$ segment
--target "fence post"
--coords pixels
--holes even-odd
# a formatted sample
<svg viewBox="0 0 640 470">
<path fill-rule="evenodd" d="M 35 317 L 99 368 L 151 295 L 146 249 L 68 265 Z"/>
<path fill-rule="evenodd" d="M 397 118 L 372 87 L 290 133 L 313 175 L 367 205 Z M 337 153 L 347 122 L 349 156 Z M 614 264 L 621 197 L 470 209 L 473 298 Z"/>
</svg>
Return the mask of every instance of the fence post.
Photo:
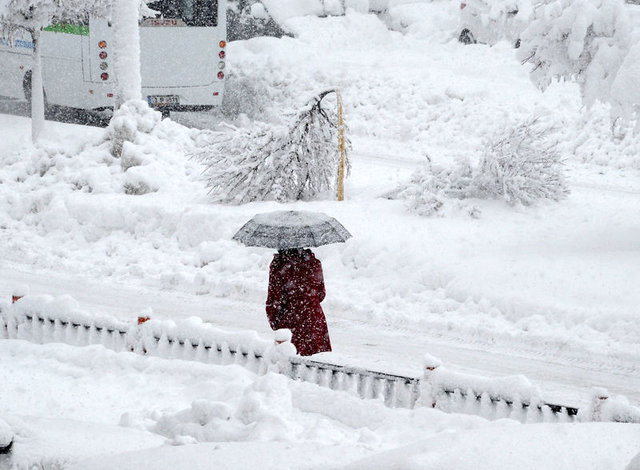
<svg viewBox="0 0 640 470">
<path fill-rule="evenodd" d="M 336 89 L 338 112 L 338 139 L 340 156 L 337 181 L 337 197 L 338 201 L 344 201 L 344 184 L 345 162 L 345 140 L 344 131 L 343 108 L 343 104 L 340 90 Z"/>
<path fill-rule="evenodd" d="M 607 390 L 603 388 L 595 388 L 593 391 L 591 420 L 595 422 L 603 421 L 603 406 L 608 398 L 609 398 L 609 394 Z"/>
<path fill-rule="evenodd" d="M 296 355 L 296 348 L 291 342 L 292 334 L 289 329 L 279 329 L 275 331 L 274 341 L 275 345 L 271 350 L 269 357 L 267 359 L 268 364 L 267 368 L 274 371 L 294 379 L 294 373 L 293 366 L 289 360 L 289 357 Z"/>
<path fill-rule="evenodd" d="M 437 396 L 438 392 L 435 388 L 435 384 L 433 380 L 434 373 L 442 364 L 441 360 L 426 353 L 423 358 L 423 377 L 419 389 L 419 396 L 415 398 L 424 406 L 435 408 L 437 404 Z"/>
<path fill-rule="evenodd" d="M 29 290 L 28 286 L 22 285 L 21 286 L 17 286 L 13 288 L 12 293 L 12 303 L 15 303 L 25 296 L 29 294 Z"/>
</svg>

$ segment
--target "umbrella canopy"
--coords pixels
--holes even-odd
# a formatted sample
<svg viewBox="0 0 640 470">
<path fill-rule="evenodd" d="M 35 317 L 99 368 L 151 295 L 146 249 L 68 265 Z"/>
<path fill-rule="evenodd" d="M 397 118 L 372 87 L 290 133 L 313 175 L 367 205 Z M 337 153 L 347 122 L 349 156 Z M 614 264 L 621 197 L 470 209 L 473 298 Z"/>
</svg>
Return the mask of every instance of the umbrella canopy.
<svg viewBox="0 0 640 470">
<path fill-rule="evenodd" d="M 337 220 L 323 213 L 304 211 L 277 211 L 268 213 L 257 214 L 244 225 L 232 238 L 248 246 L 255 246 L 273 248 L 280 250 L 285 249 L 315 247 L 333 243 L 345 242 L 351 235 Z"/>
</svg>

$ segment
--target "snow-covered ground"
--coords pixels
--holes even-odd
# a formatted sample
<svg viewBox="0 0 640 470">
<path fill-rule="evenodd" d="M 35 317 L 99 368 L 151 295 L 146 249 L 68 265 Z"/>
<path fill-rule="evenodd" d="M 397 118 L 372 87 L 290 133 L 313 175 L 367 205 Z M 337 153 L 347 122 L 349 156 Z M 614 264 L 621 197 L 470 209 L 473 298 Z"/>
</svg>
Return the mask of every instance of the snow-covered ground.
<svg viewBox="0 0 640 470">
<path fill-rule="evenodd" d="M 11 463 L 22 462 L 24 468 L 85 469 L 205 469 L 223 467 L 236 469 L 369 468 L 490 469 L 623 469 L 639 450 L 640 426 L 612 424 L 552 425 L 548 424 L 522 425 L 510 420 L 491 422 L 477 417 L 442 413 L 422 406 L 413 410 L 387 408 L 379 401 L 366 402 L 344 392 L 335 392 L 273 374 L 259 377 L 238 366 L 215 366 L 111 352 L 101 347 L 77 348 L 61 344 L 36 345 L 17 340 L 0 342 L 0 376 L 2 383 L 0 411 L 16 434 L 15 452 L 9 457 L 0 457 L 0 468 L 10 468 Z"/>
<path fill-rule="evenodd" d="M 296 38 L 260 38 L 229 44 L 229 59 L 234 81 L 248 91 L 246 113 L 232 120 L 236 126 L 248 126 L 253 119 L 277 123 L 323 88 L 341 87 L 352 143 L 352 173 L 346 184 L 346 201 L 297 202 L 284 207 L 324 211 L 339 219 L 354 236 L 345 244 L 318 248 L 328 292 L 324 305 L 334 349 L 320 358 L 419 376 L 424 352 L 439 356 L 449 368 L 491 376 L 522 373 L 540 386 L 547 397 L 568 404 L 585 404 L 591 387 L 603 386 L 640 404 L 640 179 L 640 141 L 617 127 L 612 136 L 606 108 L 582 109 L 575 84 L 555 84 L 543 95 L 533 87 L 508 44 L 461 46 L 456 40 L 458 4 L 445 1 L 396 7 L 393 32 L 375 16 L 350 12 L 344 17 L 288 19 Z M 393 411 L 269 376 L 258 378 L 247 372 L 118 355 L 96 348 L 77 351 L 61 346 L 1 342 L 5 388 L 0 388 L 0 416 L 13 424 L 20 439 L 48 439 L 33 429 L 56 429 L 55 420 L 97 423 L 113 445 L 103 453 L 135 452 L 80 468 L 153 468 L 153 461 L 193 462 L 192 469 L 217 456 L 222 463 L 241 453 L 248 461 L 237 466 L 259 463 L 288 468 L 342 465 L 368 456 L 412 468 L 479 468 L 478 460 L 490 468 L 623 468 L 640 447 L 637 425 L 518 426 L 510 422 L 488 423 L 476 418 L 445 416 L 431 410 Z M 197 316 L 222 327 L 255 330 L 265 337 L 271 336 L 264 312 L 270 250 L 243 247 L 230 240 L 234 232 L 255 213 L 283 208 L 272 201 L 230 207 L 209 203 L 198 163 L 187 156 L 199 145 L 199 131 L 168 121 L 146 123 L 154 129 L 127 148 L 124 159 L 112 158 L 102 130 L 49 122 L 36 150 L 28 144 L 29 120 L 0 114 L 0 296 L 7 299 L 14 284 L 28 284 L 33 294 L 73 295 L 85 311 L 132 318 L 151 306 L 155 318 Z M 471 218 L 464 207 L 451 204 L 442 215 L 427 218 L 410 213 L 403 203 L 383 196 L 407 179 L 427 155 L 440 165 L 451 165 L 462 156 L 477 162 L 486 139 L 533 116 L 553 125 L 565 163 L 571 193 L 566 200 L 513 208 L 502 201 L 472 200 L 482 215 Z M 225 443 L 135 451 L 158 445 L 159 422 L 184 420 L 197 399 L 224 403 L 231 420 L 210 435 Z M 263 411 L 243 422 L 241 396 L 256 392 Z M 97 455 L 52 444 L 72 461 Z M 113 430 L 120 423 L 143 435 L 137 441 Z M 199 126 L 216 127 L 215 114 L 197 117 Z M 256 460 L 238 441 L 270 441 L 248 445 Z M 376 468 L 366 460 L 352 468 Z M 269 397 L 271 387 L 286 396 Z"/>
</svg>

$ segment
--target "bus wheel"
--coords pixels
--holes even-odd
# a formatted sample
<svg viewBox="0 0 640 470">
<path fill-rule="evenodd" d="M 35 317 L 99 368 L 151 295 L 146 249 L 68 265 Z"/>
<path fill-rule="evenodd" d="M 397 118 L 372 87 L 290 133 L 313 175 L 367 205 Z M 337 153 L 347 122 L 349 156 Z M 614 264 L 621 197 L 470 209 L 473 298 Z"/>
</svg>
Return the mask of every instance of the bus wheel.
<svg viewBox="0 0 640 470">
<path fill-rule="evenodd" d="M 469 29 L 465 28 L 461 32 L 458 39 L 460 43 L 466 44 L 464 45 L 474 44 L 477 42 Z"/>
<path fill-rule="evenodd" d="M 32 89 L 31 82 L 32 72 L 28 71 L 25 75 L 23 79 L 23 90 L 25 98 L 28 104 L 29 108 L 31 108 L 32 98 Z M 44 101 L 44 105 L 46 111 L 48 107 L 46 93 L 44 89 L 43 89 Z"/>
</svg>

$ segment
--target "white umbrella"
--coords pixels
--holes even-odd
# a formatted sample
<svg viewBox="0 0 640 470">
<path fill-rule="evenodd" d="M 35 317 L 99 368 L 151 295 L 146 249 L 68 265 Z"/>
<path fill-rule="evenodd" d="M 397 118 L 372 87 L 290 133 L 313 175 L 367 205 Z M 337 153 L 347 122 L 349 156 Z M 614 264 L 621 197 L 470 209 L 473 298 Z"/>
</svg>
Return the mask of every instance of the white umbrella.
<svg viewBox="0 0 640 470">
<path fill-rule="evenodd" d="M 273 248 L 278 250 L 308 247 L 315 247 L 335 243 L 345 242 L 351 235 L 337 220 L 323 213 L 304 211 L 277 211 L 268 213 L 257 214 L 244 225 L 232 238 L 248 246 L 255 246 Z"/>
</svg>

